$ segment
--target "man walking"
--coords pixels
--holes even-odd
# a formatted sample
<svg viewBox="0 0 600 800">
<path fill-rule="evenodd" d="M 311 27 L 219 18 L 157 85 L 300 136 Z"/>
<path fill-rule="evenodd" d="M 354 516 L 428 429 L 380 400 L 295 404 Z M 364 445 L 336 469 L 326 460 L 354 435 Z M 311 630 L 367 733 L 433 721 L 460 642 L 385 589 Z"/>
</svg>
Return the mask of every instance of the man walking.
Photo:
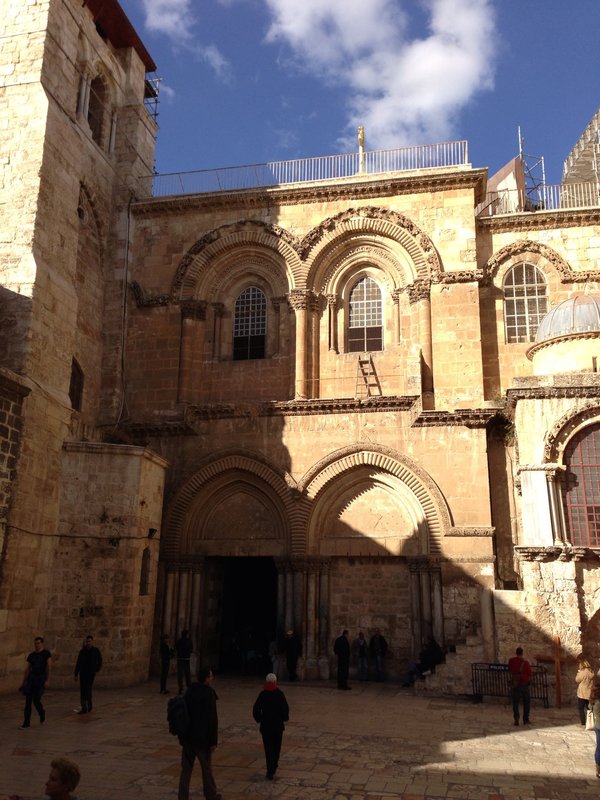
<svg viewBox="0 0 600 800">
<path fill-rule="evenodd" d="M 191 670 L 190 665 L 193 646 L 187 630 L 183 630 L 180 637 L 176 641 L 175 647 L 177 659 L 177 677 L 179 693 L 183 693 L 183 686 L 184 678 L 187 689 L 191 684 Z"/>
<path fill-rule="evenodd" d="M 221 800 L 222 795 L 218 793 L 212 771 L 211 757 L 217 746 L 218 736 L 218 720 L 216 704 L 217 696 L 212 686 L 213 674 L 209 667 L 199 670 L 198 680 L 189 687 L 184 695 L 190 721 L 187 735 L 178 738 L 182 746 L 181 769 L 178 793 L 178 800 L 189 800 L 189 786 L 195 759 L 197 758 L 201 766 L 204 796 L 206 800 Z"/>
<path fill-rule="evenodd" d="M 51 668 L 51 653 L 44 646 L 44 638 L 38 635 L 34 640 L 34 651 L 27 656 L 25 669 L 21 691 L 25 697 L 24 721 L 21 727 L 25 729 L 30 727 L 32 708 L 32 703 L 38 712 L 41 724 L 45 723 L 45 710 L 41 700 L 44 690 L 48 687 Z"/>
<path fill-rule="evenodd" d="M 169 637 L 165 633 L 162 637 L 160 647 L 160 660 L 161 664 L 160 681 L 160 694 L 167 694 L 168 692 L 166 687 L 173 651 L 169 644 Z"/>
<path fill-rule="evenodd" d="M 260 724 L 260 730 L 263 741 L 266 761 L 266 778 L 272 781 L 278 766 L 285 724 L 289 719 L 289 708 L 284 693 L 277 687 L 277 676 L 273 673 L 269 673 L 266 677 L 264 686 L 253 706 L 253 716 L 256 722 Z"/>
<path fill-rule="evenodd" d="M 94 646 L 94 639 L 92 635 L 87 635 L 84 646 L 79 652 L 74 672 L 75 680 L 79 677 L 80 687 L 80 696 L 81 708 L 78 714 L 84 714 L 92 711 L 92 689 L 95 677 L 102 667 L 102 656 L 100 650 Z"/>
<path fill-rule="evenodd" d="M 334 653 L 337 657 L 337 683 L 338 689 L 345 690 L 351 689 L 348 683 L 350 656 L 349 630 L 344 629 L 341 635 L 334 641 Z"/>
<path fill-rule="evenodd" d="M 520 704 L 522 701 L 523 709 L 523 722 L 525 725 L 530 724 L 529 713 L 530 715 L 530 693 L 529 686 L 532 674 L 531 664 L 523 657 L 523 649 L 517 646 L 516 655 L 509 660 L 508 664 L 511 682 L 511 690 L 514 721 L 515 726 L 519 726 L 519 718 Z"/>
</svg>

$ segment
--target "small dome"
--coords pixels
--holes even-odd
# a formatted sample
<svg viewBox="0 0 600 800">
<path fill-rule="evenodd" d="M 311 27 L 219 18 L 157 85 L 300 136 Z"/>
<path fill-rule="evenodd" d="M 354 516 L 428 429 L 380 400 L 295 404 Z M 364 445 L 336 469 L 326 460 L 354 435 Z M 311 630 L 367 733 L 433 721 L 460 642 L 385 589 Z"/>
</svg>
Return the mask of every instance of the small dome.
<svg viewBox="0 0 600 800">
<path fill-rule="evenodd" d="M 579 295 L 559 303 L 542 318 L 537 330 L 535 342 L 539 343 L 557 337 L 577 333 L 596 331 L 600 332 L 600 295 Z"/>
</svg>

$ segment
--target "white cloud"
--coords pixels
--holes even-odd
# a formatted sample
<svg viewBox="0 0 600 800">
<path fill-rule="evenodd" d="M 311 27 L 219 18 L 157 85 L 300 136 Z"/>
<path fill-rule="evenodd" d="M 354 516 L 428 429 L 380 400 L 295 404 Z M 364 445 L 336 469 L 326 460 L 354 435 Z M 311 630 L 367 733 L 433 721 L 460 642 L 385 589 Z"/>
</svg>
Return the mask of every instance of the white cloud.
<svg viewBox="0 0 600 800">
<path fill-rule="evenodd" d="M 414 0 L 303 0 L 263 0 L 272 15 L 266 41 L 282 43 L 289 48 L 296 64 L 329 84 L 348 89 L 348 125 L 339 145 L 352 149 L 356 147 L 356 127 L 365 125 L 367 148 L 373 149 L 434 142 L 452 137 L 455 118 L 478 92 L 492 87 L 495 56 L 495 17 L 492 0 L 421 0 L 420 11 L 427 17 L 427 29 L 417 37 L 408 32 L 416 25 Z"/>
<path fill-rule="evenodd" d="M 199 22 L 193 11 L 192 0 L 141 0 L 145 15 L 145 25 L 148 30 L 156 33 L 163 34 L 171 40 L 172 44 L 197 60 L 206 63 L 220 80 L 227 82 L 231 79 L 231 65 L 215 45 L 198 43 L 195 28 Z"/>
</svg>

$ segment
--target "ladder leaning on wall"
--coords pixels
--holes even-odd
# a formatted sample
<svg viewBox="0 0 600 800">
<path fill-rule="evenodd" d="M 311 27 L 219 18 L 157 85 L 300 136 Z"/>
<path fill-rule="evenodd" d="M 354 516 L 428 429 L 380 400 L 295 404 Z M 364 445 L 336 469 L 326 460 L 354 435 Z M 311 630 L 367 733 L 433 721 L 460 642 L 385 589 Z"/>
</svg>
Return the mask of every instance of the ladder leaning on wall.
<svg viewBox="0 0 600 800">
<path fill-rule="evenodd" d="M 356 385 L 355 398 L 361 398 L 379 396 L 382 394 L 381 388 L 371 355 L 359 355 L 357 364 Z"/>
</svg>

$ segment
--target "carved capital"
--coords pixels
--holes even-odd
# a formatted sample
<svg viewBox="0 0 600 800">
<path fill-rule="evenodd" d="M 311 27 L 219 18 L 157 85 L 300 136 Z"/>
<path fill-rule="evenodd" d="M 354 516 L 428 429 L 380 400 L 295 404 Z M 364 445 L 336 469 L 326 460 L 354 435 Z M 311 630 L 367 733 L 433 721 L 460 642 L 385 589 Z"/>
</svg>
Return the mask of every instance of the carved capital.
<svg viewBox="0 0 600 800">
<path fill-rule="evenodd" d="M 296 311 L 310 309 L 315 297 L 313 293 L 305 290 L 295 289 L 288 294 L 288 301 L 291 307 Z"/>
<path fill-rule="evenodd" d="M 422 300 L 430 300 L 430 292 L 431 284 L 429 280 L 419 279 L 407 286 L 405 290 L 408 296 L 410 304 L 413 304 Z"/>
<path fill-rule="evenodd" d="M 207 302 L 200 300 L 193 300 L 184 300 L 181 304 L 181 314 L 183 319 L 202 320 L 203 322 L 206 318 Z"/>
</svg>

